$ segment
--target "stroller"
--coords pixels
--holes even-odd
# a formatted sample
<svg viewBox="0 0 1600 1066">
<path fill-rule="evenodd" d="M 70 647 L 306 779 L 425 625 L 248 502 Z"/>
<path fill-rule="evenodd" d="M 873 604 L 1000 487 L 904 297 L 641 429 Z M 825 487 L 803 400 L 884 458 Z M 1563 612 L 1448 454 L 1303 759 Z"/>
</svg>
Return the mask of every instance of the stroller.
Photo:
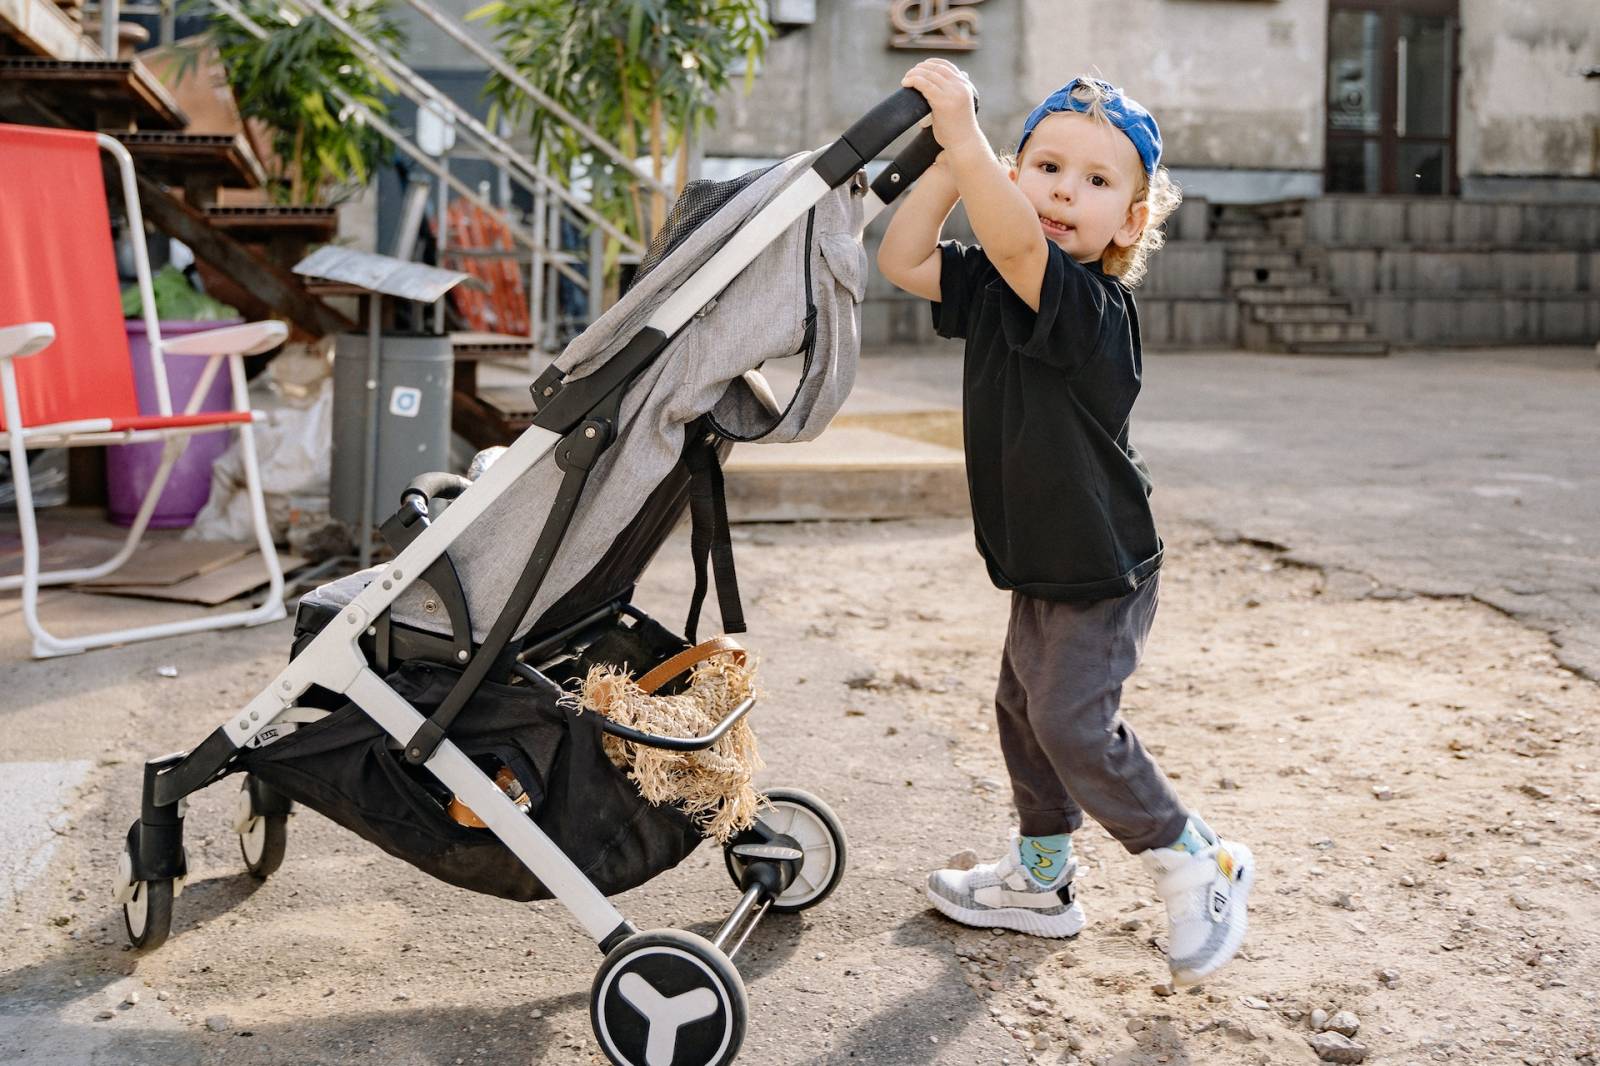
<svg viewBox="0 0 1600 1066">
<path fill-rule="evenodd" d="M 680 930 L 637 931 L 606 899 L 680 863 L 705 837 L 697 822 L 672 804 L 651 805 L 602 750 L 605 733 L 645 747 L 705 750 L 753 708 L 747 697 L 704 736 L 660 736 L 571 708 L 562 690 L 597 665 L 623 668 L 670 692 L 687 669 L 724 646 L 693 643 L 711 560 L 725 630 L 743 630 L 718 464 L 734 441 L 802 439 L 819 434 L 849 392 L 859 347 L 856 317 L 867 274 L 861 227 L 929 166 L 940 149 L 927 128 L 868 186 L 863 167 L 929 113 L 920 94 L 902 88 L 826 147 L 728 182 L 695 182 L 680 196 L 627 294 L 534 381 L 534 424 L 473 481 L 442 473 L 416 478 L 381 531 L 396 552 L 392 561 L 321 586 L 300 601 L 290 661 L 258 695 L 191 750 L 146 762 L 141 807 L 119 862 L 116 893 L 133 946 L 151 950 L 165 941 L 188 868 L 182 838 L 187 796 L 231 774 L 243 775 L 233 821 L 249 871 L 266 878 L 282 863 L 291 804 L 306 805 L 445 882 L 514 900 L 559 898 L 605 954 L 589 994 L 592 1031 L 609 1061 L 628 1066 L 706 1066 L 733 1061 L 746 1031 L 746 991 L 732 960 L 763 915 L 814 907 L 837 886 L 847 861 L 843 828 L 824 802 L 798 790 L 772 789 L 754 825 L 728 839 L 723 852 L 739 899 L 711 940 Z M 687 506 L 696 585 L 682 638 L 630 605 L 635 582 Z M 799 354 L 804 364 L 794 396 L 781 408 L 758 372 L 764 359 Z M 451 800 L 470 808 L 472 824 L 450 816 Z M 491 778 L 494 765 L 510 771 L 519 789 Z"/>
</svg>

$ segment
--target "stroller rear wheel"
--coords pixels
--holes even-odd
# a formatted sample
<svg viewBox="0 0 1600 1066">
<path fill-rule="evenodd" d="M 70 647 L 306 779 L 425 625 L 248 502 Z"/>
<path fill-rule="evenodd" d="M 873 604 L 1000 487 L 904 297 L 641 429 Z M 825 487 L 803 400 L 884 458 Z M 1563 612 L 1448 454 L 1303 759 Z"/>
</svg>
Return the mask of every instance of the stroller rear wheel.
<svg viewBox="0 0 1600 1066">
<path fill-rule="evenodd" d="M 610 1062 L 619 1066 L 720 1066 L 732 1062 L 741 1047 L 747 1023 L 747 998 L 742 978 L 726 954 L 702 937 L 682 930 L 664 929 L 633 934 L 607 954 L 591 988 L 591 1022 L 597 1041 Z"/>
<path fill-rule="evenodd" d="M 846 865 L 847 843 L 842 824 L 828 805 L 816 796 L 799 789 L 775 788 L 764 793 L 770 808 L 760 816 L 761 825 L 771 832 L 792 838 L 804 853 L 804 860 L 793 882 L 770 906 L 773 911 L 785 913 L 798 912 L 818 904 L 832 892 L 840 881 Z M 735 885 L 741 884 L 745 865 L 734 855 L 731 842 L 724 850 L 725 863 Z"/>
<path fill-rule="evenodd" d="M 287 833 L 287 814 L 260 813 L 255 794 L 257 786 L 253 778 L 246 775 L 236 802 L 233 827 L 239 836 L 241 854 L 249 872 L 258 879 L 266 879 L 281 866 L 286 851 Z"/>
</svg>

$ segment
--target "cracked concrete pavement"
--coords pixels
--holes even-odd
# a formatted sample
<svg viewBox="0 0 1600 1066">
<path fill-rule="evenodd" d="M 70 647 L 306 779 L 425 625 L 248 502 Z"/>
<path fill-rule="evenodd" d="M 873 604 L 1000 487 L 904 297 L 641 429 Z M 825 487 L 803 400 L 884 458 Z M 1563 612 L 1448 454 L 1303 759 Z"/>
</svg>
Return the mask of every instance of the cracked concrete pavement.
<svg viewBox="0 0 1600 1066">
<path fill-rule="evenodd" d="M 1384 359 L 1323 358 L 1231 352 L 1147 354 L 1144 390 L 1135 409 L 1132 439 L 1153 465 L 1157 513 L 1205 522 L 1221 533 L 1281 546 L 1296 560 L 1372 580 L 1378 595 L 1470 596 L 1551 634 L 1564 664 L 1592 679 L 1600 678 L 1600 366 L 1593 348 L 1398 351 Z M 959 404 L 959 361 L 946 356 L 901 352 L 863 369 L 862 379 L 881 391 L 921 397 L 931 403 Z"/>
</svg>

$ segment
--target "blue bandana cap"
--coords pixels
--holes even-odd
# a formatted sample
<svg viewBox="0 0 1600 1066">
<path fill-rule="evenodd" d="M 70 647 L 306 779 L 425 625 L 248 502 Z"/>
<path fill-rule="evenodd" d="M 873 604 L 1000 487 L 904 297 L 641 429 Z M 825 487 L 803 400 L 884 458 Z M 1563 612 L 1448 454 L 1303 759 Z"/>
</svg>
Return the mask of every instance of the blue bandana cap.
<svg viewBox="0 0 1600 1066">
<path fill-rule="evenodd" d="M 1047 115 L 1068 110 L 1083 113 L 1089 111 L 1089 104 L 1075 98 L 1073 92 L 1081 85 L 1092 85 L 1102 90 L 1108 98 L 1103 101 L 1103 110 L 1112 123 L 1132 141 L 1148 175 L 1154 175 L 1160 162 L 1162 147 L 1161 134 L 1153 116 L 1141 105 L 1124 95 L 1121 90 L 1097 79 L 1076 78 L 1049 96 L 1030 113 L 1025 121 L 1018 149 L 1019 159 L 1030 134 Z"/>
</svg>

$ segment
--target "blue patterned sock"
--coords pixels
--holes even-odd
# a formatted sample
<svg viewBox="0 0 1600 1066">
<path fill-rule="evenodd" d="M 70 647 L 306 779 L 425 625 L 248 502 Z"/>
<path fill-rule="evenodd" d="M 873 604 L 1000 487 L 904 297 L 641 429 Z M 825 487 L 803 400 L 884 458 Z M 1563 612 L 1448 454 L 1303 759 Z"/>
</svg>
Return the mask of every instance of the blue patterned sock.
<svg viewBox="0 0 1600 1066">
<path fill-rule="evenodd" d="M 1207 839 L 1197 828 L 1192 818 L 1187 821 L 1183 832 L 1176 841 L 1166 846 L 1168 849 L 1194 854 L 1211 846 L 1215 842 Z"/>
<path fill-rule="evenodd" d="M 1035 882 L 1043 886 L 1053 883 L 1070 862 L 1072 855 L 1072 844 L 1070 834 L 1057 834 L 1045 836 L 1019 836 L 1019 851 L 1023 865 Z"/>
</svg>

